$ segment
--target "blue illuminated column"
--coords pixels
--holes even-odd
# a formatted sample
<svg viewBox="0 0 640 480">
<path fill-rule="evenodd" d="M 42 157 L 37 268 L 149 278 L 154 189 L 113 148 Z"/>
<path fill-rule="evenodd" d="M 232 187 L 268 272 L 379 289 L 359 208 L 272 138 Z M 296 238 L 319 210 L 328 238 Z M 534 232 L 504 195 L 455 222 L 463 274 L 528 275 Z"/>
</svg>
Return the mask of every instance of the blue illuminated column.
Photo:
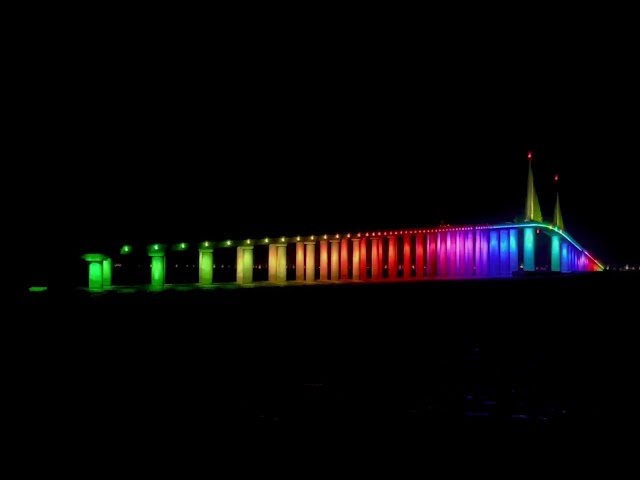
<svg viewBox="0 0 640 480">
<path fill-rule="evenodd" d="M 523 246 L 523 271 L 535 271 L 535 231 L 534 227 L 525 227 L 523 230 L 524 237 Z"/>
<path fill-rule="evenodd" d="M 211 285 L 213 281 L 213 248 L 208 242 L 204 242 L 199 248 L 199 284 L 204 285 Z"/>
<path fill-rule="evenodd" d="M 474 231 L 470 229 L 466 231 L 464 259 L 465 268 L 464 277 L 472 277 L 474 274 Z"/>
<path fill-rule="evenodd" d="M 315 282 L 315 241 L 310 241 L 305 243 L 306 250 L 305 261 L 305 282 Z"/>
<path fill-rule="evenodd" d="M 247 245 L 237 246 L 237 257 L 236 270 L 237 268 L 236 277 L 237 283 L 244 284 L 248 284 L 253 282 L 253 246 L 249 244 Z"/>
<path fill-rule="evenodd" d="M 361 253 L 360 242 L 361 244 L 360 238 L 352 238 L 352 280 L 360 280 L 361 276 L 361 272 L 360 251 Z M 366 274 L 366 271 L 362 274 L 363 278 Z"/>
<path fill-rule="evenodd" d="M 557 272 L 561 272 L 561 237 L 558 235 L 553 235 L 551 238 L 551 271 Z"/>
<path fill-rule="evenodd" d="M 491 229 L 489 232 L 489 250 L 488 273 L 489 277 L 494 277 L 500 275 L 500 254 L 499 235 L 499 231 L 495 229 Z"/>
<path fill-rule="evenodd" d="M 475 254 L 475 277 L 486 277 L 488 274 L 489 252 L 489 237 L 487 229 L 476 229 Z"/>
<path fill-rule="evenodd" d="M 509 246 L 510 242 L 509 229 L 500 229 L 499 232 L 500 265 L 499 270 L 501 276 L 507 276 L 511 274 L 510 267 L 511 267 L 510 260 L 510 250 Z"/>
<path fill-rule="evenodd" d="M 509 231 L 509 249 L 510 269 L 510 273 L 518 271 L 519 267 L 519 260 L 518 237 L 518 228 L 510 228 Z"/>
<path fill-rule="evenodd" d="M 569 264 L 569 244 L 566 242 L 562 242 L 560 245 L 560 271 L 566 273 L 570 271 Z"/>
</svg>

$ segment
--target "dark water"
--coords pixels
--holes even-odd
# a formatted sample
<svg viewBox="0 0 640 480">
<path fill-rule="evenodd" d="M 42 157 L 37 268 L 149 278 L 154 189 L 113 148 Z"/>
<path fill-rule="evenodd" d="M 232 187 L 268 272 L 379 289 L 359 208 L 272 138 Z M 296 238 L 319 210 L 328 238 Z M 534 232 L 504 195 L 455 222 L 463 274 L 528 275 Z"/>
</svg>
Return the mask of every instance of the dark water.
<svg viewBox="0 0 640 480">
<path fill-rule="evenodd" d="M 363 429 L 381 426 L 404 427 L 426 431 L 507 429 L 521 431 L 615 428 L 633 421 L 637 344 L 635 333 L 638 275 L 599 273 L 550 278 L 237 288 L 222 288 L 205 291 L 177 291 L 91 294 L 81 290 L 63 293 L 40 292 L 23 296 L 21 306 L 8 321 L 16 330 L 9 343 L 16 352 L 9 361 L 16 385 L 13 389 L 26 430 L 52 433 L 63 429 L 87 435 L 97 431 L 157 438 L 167 434 L 192 436 L 221 428 L 287 425 L 305 429 Z"/>
</svg>

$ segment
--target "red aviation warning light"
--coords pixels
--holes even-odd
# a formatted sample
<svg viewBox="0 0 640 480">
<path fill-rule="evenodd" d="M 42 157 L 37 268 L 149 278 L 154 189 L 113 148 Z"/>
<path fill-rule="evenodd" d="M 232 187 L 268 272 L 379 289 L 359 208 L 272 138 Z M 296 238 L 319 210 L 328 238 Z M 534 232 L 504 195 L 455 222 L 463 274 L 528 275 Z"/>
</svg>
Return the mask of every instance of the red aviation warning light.
<svg viewBox="0 0 640 480">
<path fill-rule="evenodd" d="M 558 174 L 555 174 L 554 177 L 554 181 L 557 182 L 558 182 Z"/>
<path fill-rule="evenodd" d="M 527 157 L 530 161 L 532 157 L 532 153 L 530 150 L 527 155 Z"/>
</svg>

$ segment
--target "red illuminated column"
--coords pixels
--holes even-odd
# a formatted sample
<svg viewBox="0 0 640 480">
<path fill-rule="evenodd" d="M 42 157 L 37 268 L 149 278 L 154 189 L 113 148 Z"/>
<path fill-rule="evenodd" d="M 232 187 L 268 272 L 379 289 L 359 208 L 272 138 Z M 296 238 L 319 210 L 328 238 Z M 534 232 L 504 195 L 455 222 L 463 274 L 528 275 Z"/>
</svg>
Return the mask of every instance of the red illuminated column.
<svg viewBox="0 0 640 480">
<path fill-rule="evenodd" d="M 374 280 L 378 280 L 382 278 L 381 259 L 381 237 L 371 237 L 371 278 Z"/>
<path fill-rule="evenodd" d="M 332 281 L 337 281 L 339 278 L 339 270 L 340 260 L 339 256 L 340 250 L 340 240 L 336 239 L 332 239 L 330 242 L 331 246 L 331 258 L 330 275 Z"/>
<path fill-rule="evenodd" d="M 305 278 L 305 247 L 303 242 L 299 241 L 296 244 L 296 281 L 303 281 Z"/>
<path fill-rule="evenodd" d="M 320 280 L 323 281 L 328 279 L 328 265 L 329 267 L 328 258 L 328 240 L 320 240 Z"/>
<path fill-rule="evenodd" d="M 389 236 L 388 239 L 388 278 L 393 279 L 397 278 L 398 270 L 398 264 L 397 253 L 398 249 L 397 242 L 397 236 Z"/>
<path fill-rule="evenodd" d="M 306 251 L 305 260 L 305 282 L 311 282 L 315 281 L 315 242 L 305 242 Z"/>
<path fill-rule="evenodd" d="M 438 244 L 438 233 L 427 233 L 427 273 L 429 278 L 435 278 L 437 274 Z"/>
<path fill-rule="evenodd" d="M 352 279 L 356 281 L 360 280 L 361 274 L 361 265 L 360 256 L 361 252 L 360 245 L 361 241 L 360 238 L 353 238 L 352 241 L 352 264 L 353 266 Z M 362 275 L 366 275 L 366 273 Z"/>
<path fill-rule="evenodd" d="M 345 280 L 349 279 L 349 239 L 345 237 L 341 241 L 340 264 L 340 279 Z"/>
<path fill-rule="evenodd" d="M 415 274 L 416 278 L 423 278 L 425 272 L 424 265 L 425 267 L 424 256 L 424 234 L 418 233 L 415 238 L 415 252 L 416 250 L 415 259 Z"/>
<path fill-rule="evenodd" d="M 411 277 L 411 264 L 412 266 L 411 257 L 411 245 L 412 235 L 407 234 L 403 236 L 403 278 L 407 279 Z"/>
<path fill-rule="evenodd" d="M 437 251 L 438 259 L 437 272 L 437 276 L 443 278 L 447 277 L 447 244 L 448 232 L 437 232 Z"/>
</svg>

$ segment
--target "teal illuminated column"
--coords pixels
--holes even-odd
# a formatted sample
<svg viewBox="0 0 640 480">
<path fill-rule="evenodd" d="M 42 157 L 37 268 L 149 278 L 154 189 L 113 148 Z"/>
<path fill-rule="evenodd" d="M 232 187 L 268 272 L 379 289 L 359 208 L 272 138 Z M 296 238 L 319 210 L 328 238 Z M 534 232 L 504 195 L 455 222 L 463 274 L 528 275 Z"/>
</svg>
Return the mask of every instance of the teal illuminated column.
<svg viewBox="0 0 640 480">
<path fill-rule="evenodd" d="M 305 282 L 311 282 L 315 281 L 315 244 L 314 240 L 309 242 L 305 242 L 306 252 L 305 267 Z"/>
<path fill-rule="evenodd" d="M 213 248 L 210 242 L 203 242 L 199 247 L 199 284 L 204 285 L 211 285 L 213 281 Z"/>
<path fill-rule="evenodd" d="M 509 231 L 509 249 L 510 269 L 510 273 L 517 272 L 519 267 L 518 248 L 518 232 L 517 228 L 510 228 Z"/>
<path fill-rule="evenodd" d="M 551 238 L 551 270 L 558 273 L 561 269 L 561 239 L 559 235 L 553 235 Z"/>
<path fill-rule="evenodd" d="M 353 268 L 352 277 L 353 280 L 360 280 L 361 273 L 360 250 L 360 238 L 353 238 L 352 241 L 352 270 Z"/>
<path fill-rule="evenodd" d="M 147 247 L 148 254 L 151 258 L 151 286 L 164 286 L 165 282 L 166 261 L 165 254 L 166 245 L 154 244 Z"/>
<path fill-rule="evenodd" d="M 296 281 L 303 281 L 305 278 L 305 249 L 304 242 L 298 241 L 296 244 Z"/>
<path fill-rule="evenodd" d="M 110 287 L 112 284 L 112 271 L 113 263 L 111 258 L 108 257 L 103 260 L 103 287 Z"/>
<path fill-rule="evenodd" d="M 104 287 L 103 272 L 104 261 L 107 257 L 105 255 L 96 253 L 82 255 L 82 258 L 88 262 L 88 288 L 92 290 L 100 290 Z"/>
<path fill-rule="evenodd" d="M 253 246 L 249 244 L 237 247 L 237 262 L 236 266 L 237 268 L 236 277 L 237 283 L 245 284 L 252 283 L 253 279 Z"/>
<path fill-rule="evenodd" d="M 535 271 L 535 229 L 532 227 L 525 227 L 523 232 L 524 236 L 523 247 L 523 271 Z"/>
<path fill-rule="evenodd" d="M 336 281 L 339 280 L 339 275 L 340 271 L 339 267 L 340 263 L 339 264 L 340 256 L 339 258 L 340 245 L 340 241 L 336 239 L 332 239 L 330 242 L 331 245 L 330 250 L 331 259 L 330 266 L 330 276 L 332 281 Z"/>
</svg>

